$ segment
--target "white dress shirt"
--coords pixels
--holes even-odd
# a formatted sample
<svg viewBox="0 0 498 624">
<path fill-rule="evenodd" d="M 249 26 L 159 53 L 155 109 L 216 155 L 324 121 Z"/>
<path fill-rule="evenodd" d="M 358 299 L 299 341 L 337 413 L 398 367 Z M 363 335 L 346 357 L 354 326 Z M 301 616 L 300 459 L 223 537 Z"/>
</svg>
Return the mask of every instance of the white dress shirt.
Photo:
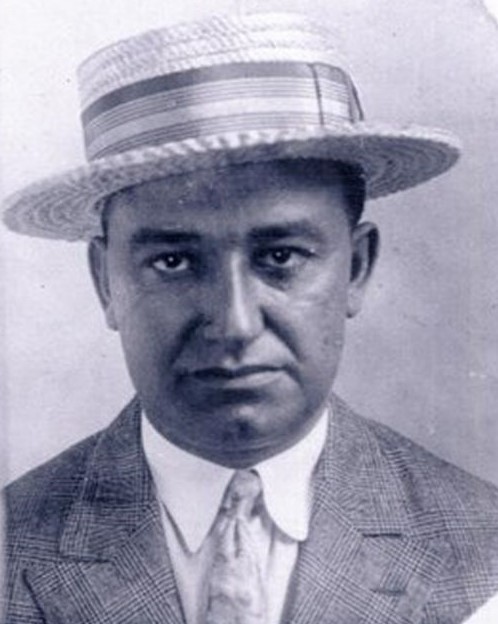
<svg viewBox="0 0 498 624">
<path fill-rule="evenodd" d="M 147 418 L 142 416 L 142 429 L 144 452 L 152 474 L 163 515 L 163 524 L 174 573 L 187 624 L 202 624 L 203 610 L 204 583 L 213 555 L 213 543 L 210 533 L 226 489 L 235 471 L 193 455 L 174 445 L 156 431 Z M 327 433 L 328 412 L 325 412 L 305 438 L 289 449 L 255 466 L 262 482 L 265 510 L 260 522 L 252 524 L 253 537 L 267 590 L 268 624 L 278 624 L 282 615 L 289 583 L 297 559 L 299 542 L 304 541 L 308 535 L 312 495 L 312 474 L 323 448 Z"/>
</svg>

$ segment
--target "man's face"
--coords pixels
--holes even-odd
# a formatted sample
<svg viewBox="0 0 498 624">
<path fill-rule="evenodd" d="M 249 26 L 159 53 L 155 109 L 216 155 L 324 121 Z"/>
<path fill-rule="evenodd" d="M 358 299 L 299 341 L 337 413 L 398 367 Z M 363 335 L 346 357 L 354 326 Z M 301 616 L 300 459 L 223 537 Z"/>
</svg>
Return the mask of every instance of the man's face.
<svg viewBox="0 0 498 624">
<path fill-rule="evenodd" d="M 146 414 L 157 430 L 178 446 L 209 460 L 236 468 L 252 465 L 294 444 L 307 433 L 325 407 L 337 369 L 343 344 L 345 318 L 357 313 L 373 262 L 377 238 L 374 226 L 366 223 L 352 230 L 348 222 L 342 182 L 337 175 L 327 187 L 292 173 L 288 167 L 274 163 L 220 169 L 197 176 L 179 176 L 150 182 L 124 191 L 110 199 L 107 242 L 96 238 L 89 249 L 92 270 L 109 326 L 119 331 L 129 371 Z"/>
</svg>

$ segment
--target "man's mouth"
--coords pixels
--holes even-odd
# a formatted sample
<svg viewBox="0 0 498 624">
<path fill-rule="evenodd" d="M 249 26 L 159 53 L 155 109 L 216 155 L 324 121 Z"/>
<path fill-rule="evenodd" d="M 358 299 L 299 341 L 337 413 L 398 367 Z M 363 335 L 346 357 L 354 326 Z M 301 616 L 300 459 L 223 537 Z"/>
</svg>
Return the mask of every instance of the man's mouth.
<svg viewBox="0 0 498 624">
<path fill-rule="evenodd" d="M 242 388 L 242 389 L 262 386 L 277 380 L 282 373 L 282 369 L 278 367 L 266 365 L 248 365 L 236 367 L 210 367 L 197 369 L 191 372 L 189 376 L 195 380 L 207 386 L 230 389 Z"/>
</svg>

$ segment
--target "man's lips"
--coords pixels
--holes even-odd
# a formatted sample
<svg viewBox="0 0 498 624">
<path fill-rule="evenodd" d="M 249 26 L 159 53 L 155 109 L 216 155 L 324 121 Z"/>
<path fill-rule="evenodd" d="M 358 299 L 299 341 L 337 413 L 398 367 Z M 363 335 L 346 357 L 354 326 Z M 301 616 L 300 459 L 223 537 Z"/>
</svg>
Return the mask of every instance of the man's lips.
<svg viewBox="0 0 498 624">
<path fill-rule="evenodd" d="M 246 377 L 261 373 L 271 372 L 275 372 L 280 369 L 277 367 L 265 365 L 245 365 L 247 366 L 233 367 L 212 367 L 197 369 L 190 373 L 197 378 L 208 381 L 212 379 L 233 379 Z"/>
<path fill-rule="evenodd" d="M 223 388 L 245 388 L 261 386 L 276 380 L 282 374 L 282 368 L 268 365 L 247 365 L 235 367 L 219 367 L 217 366 L 196 369 L 186 374 L 191 379 L 207 386 Z"/>
</svg>

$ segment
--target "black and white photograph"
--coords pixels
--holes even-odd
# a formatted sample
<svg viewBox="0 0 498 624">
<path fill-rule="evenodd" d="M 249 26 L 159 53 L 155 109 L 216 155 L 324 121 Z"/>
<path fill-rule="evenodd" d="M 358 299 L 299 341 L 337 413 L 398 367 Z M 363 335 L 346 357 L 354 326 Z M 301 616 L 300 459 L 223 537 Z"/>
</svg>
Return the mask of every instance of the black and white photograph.
<svg viewBox="0 0 498 624">
<path fill-rule="evenodd" d="M 2 622 L 14 624 L 497 624 L 498 604 L 498 0 L 233 0 L 131 1 L 4 0 L 0 6 L 0 411 L 1 560 Z"/>
</svg>

